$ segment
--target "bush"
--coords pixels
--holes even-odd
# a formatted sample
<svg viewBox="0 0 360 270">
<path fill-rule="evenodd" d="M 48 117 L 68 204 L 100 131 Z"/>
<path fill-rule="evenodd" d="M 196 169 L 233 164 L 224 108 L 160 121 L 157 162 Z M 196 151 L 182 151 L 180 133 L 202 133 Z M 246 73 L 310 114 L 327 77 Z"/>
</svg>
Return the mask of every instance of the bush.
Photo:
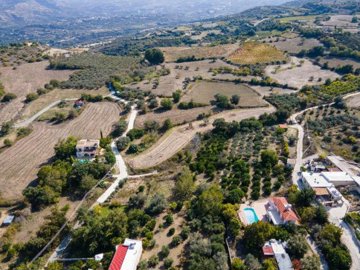
<svg viewBox="0 0 360 270">
<path fill-rule="evenodd" d="M 177 246 L 181 243 L 181 239 L 180 236 L 176 235 L 178 236 L 174 236 L 170 244 L 171 247 L 173 248 Z"/>
<path fill-rule="evenodd" d="M 167 257 L 168 257 L 168 256 L 170 252 L 170 250 L 168 246 L 162 246 L 161 250 L 158 255 L 161 260 L 162 260 Z"/>
<path fill-rule="evenodd" d="M 25 103 L 29 103 L 35 100 L 39 97 L 38 94 L 34 93 L 30 93 L 26 95 Z"/>
<path fill-rule="evenodd" d="M 175 228 L 170 228 L 167 234 L 167 236 L 171 236 L 174 235 L 175 231 Z"/>
<path fill-rule="evenodd" d="M 152 49 L 150 49 L 145 52 L 145 59 L 150 62 L 149 63 L 153 65 L 157 65 L 163 63 L 165 59 L 163 52 L 161 50 L 154 48 Z"/>
<path fill-rule="evenodd" d="M 6 147 L 10 147 L 14 144 L 13 143 L 10 139 L 5 139 L 4 142 L 4 146 Z"/>
<path fill-rule="evenodd" d="M 164 110 L 171 110 L 173 105 L 171 100 L 167 98 L 165 98 L 161 100 L 161 108 Z"/>
<path fill-rule="evenodd" d="M 3 102 L 9 102 L 17 97 L 15 94 L 11 93 L 7 93 L 3 96 L 2 101 Z"/>
<path fill-rule="evenodd" d="M 119 151 L 122 151 L 126 149 L 130 143 L 130 138 L 128 137 L 120 137 L 122 138 L 118 138 L 120 139 L 116 141 L 116 145 Z"/>
<path fill-rule="evenodd" d="M 164 267 L 165 269 L 169 269 L 172 265 L 173 263 L 173 259 L 169 258 L 166 258 L 164 261 Z"/>
</svg>

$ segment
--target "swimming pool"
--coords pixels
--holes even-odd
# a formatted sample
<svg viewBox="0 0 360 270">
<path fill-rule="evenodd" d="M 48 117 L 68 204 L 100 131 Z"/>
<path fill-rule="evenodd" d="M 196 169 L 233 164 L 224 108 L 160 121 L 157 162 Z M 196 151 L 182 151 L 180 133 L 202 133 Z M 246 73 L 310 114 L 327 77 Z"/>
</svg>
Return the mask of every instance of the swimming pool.
<svg viewBox="0 0 360 270">
<path fill-rule="evenodd" d="M 250 224 L 255 223 L 259 221 L 259 219 L 254 209 L 252 208 L 246 208 L 242 211 L 244 211 L 246 219 L 249 225 Z"/>
</svg>

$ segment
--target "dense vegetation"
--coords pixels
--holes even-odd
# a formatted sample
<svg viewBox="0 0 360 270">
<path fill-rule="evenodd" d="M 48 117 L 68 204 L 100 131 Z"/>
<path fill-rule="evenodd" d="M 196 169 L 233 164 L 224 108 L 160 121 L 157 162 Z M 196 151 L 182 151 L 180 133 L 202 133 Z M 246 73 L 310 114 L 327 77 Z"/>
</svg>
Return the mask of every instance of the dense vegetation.
<svg viewBox="0 0 360 270">
<path fill-rule="evenodd" d="M 42 207 L 56 203 L 59 199 L 61 195 L 67 195 L 75 199 L 83 195 L 93 187 L 110 169 L 115 162 L 115 158 L 108 145 L 105 145 L 106 150 L 105 159 L 105 163 L 98 160 L 91 163 L 75 161 L 74 158 L 77 140 L 70 136 L 69 138 L 58 143 L 55 148 L 55 157 L 51 163 L 42 167 L 37 174 L 37 185 L 26 188 L 23 193 L 34 209 L 39 209 Z"/>
<path fill-rule="evenodd" d="M 86 53 L 74 55 L 68 57 L 62 56 L 54 58 L 50 62 L 50 68 L 57 69 L 73 69 L 78 71 L 71 75 L 69 80 L 61 83 L 60 87 L 64 88 L 91 89 L 103 87 L 113 76 L 124 83 L 129 83 L 133 81 L 140 81 L 145 76 L 146 68 L 141 66 L 139 58 L 131 57 L 123 57 L 107 56 L 102 54 Z"/>
</svg>

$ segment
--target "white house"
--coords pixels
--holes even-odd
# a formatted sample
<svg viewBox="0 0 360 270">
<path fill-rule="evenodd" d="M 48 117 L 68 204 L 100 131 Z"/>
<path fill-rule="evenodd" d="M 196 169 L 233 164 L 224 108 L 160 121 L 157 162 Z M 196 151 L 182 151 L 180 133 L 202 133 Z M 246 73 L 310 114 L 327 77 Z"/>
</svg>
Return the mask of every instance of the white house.
<svg viewBox="0 0 360 270">
<path fill-rule="evenodd" d="M 262 248 L 264 256 L 274 256 L 277 262 L 279 270 L 294 270 L 291 260 L 289 256 L 285 250 L 283 243 L 279 241 L 272 239 L 264 244 L 263 248 Z"/>
<path fill-rule="evenodd" d="M 98 140 L 88 140 L 84 139 L 79 141 L 78 142 L 76 146 L 76 154 L 77 158 L 95 158 L 98 153 L 98 152 L 100 145 L 100 141 Z"/>
<path fill-rule="evenodd" d="M 270 221 L 275 225 L 287 224 L 290 223 L 297 224 L 299 223 L 299 219 L 295 212 L 292 210 L 292 206 L 288 202 L 286 198 L 284 197 L 273 197 L 272 199 L 271 197 L 265 207 L 267 211 L 267 216 Z"/>
<path fill-rule="evenodd" d="M 116 247 L 116 251 L 109 268 L 109 270 L 136 270 L 141 258 L 143 248 L 142 247 L 142 242 L 138 240 L 126 239 L 125 240 L 123 244 Z"/>
<path fill-rule="evenodd" d="M 323 204 L 326 205 L 343 204 L 344 200 L 341 194 L 336 188 L 334 184 L 328 181 L 328 179 L 340 181 L 335 177 L 333 178 L 328 175 L 325 178 L 324 172 L 320 173 L 303 172 L 301 180 L 305 187 L 313 189 L 316 195 L 317 200 Z M 330 172 L 333 173 L 338 173 L 336 172 Z"/>
</svg>

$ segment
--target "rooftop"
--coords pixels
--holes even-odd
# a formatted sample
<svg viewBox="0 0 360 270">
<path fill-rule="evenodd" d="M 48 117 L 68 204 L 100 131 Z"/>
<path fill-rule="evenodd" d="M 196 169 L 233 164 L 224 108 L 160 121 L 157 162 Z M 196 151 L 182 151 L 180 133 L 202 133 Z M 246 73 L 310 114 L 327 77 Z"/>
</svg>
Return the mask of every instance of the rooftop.
<svg viewBox="0 0 360 270">
<path fill-rule="evenodd" d="M 284 248 L 284 245 L 279 241 L 273 239 L 267 242 L 266 242 L 263 248 L 264 255 L 274 255 L 278 265 L 279 270 L 293 270 L 293 268 L 291 260 Z M 267 254 L 264 253 L 267 252 Z"/>
<path fill-rule="evenodd" d="M 307 183 L 310 187 L 315 188 L 323 187 L 325 188 L 333 186 L 333 184 L 328 182 L 320 173 L 317 173 L 303 172 L 302 175 L 303 178 Z"/>
<path fill-rule="evenodd" d="M 355 181 L 352 176 L 345 172 L 322 172 L 321 174 L 326 180 L 330 182 L 334 181 L 338 182 L 340 181 L 349 182 L 353 182 Z"/>
<path fill-rule="evenodd" d="M 83 139 L 78 141 L 76 146 L 77 148 L 80 147 L 78 148 L 85 147 L 98 147 L 100 143 L 100 141 L 99 140 L 89 139 Z"/>
<path fill-rule="evenodd" d="M 116 251 L 109 268 L 109 270 L 136 270 L 142 253 L 142 242 L 137 240 L 127 239 L 126 238 L 123 244 L 116 247 Z"/>
</svg>

